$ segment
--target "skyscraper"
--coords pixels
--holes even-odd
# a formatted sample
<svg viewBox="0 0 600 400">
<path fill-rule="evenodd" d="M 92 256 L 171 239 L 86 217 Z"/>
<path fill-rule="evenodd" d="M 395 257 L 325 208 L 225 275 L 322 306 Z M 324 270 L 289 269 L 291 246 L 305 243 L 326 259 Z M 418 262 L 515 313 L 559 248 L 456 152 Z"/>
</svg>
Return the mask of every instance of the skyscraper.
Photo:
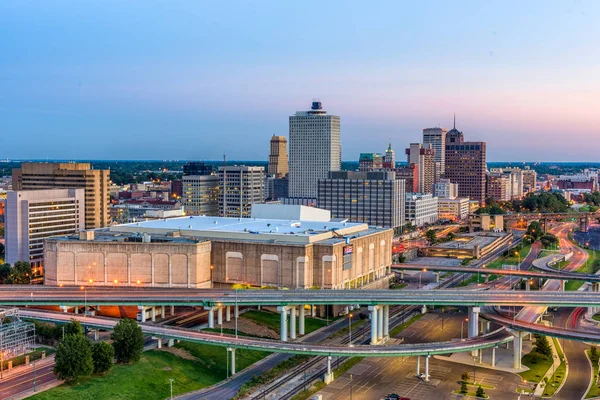
<svg viewBox="0 0 600 400">
<path fill-rule="evenodd" d="M 214 172 L 212 168 L 201 162 L 190 162 L 183 166 L 182 189 L 182 202 L 186 214 L 215 216 L 219 215 L 219 177 Z"/>
<path fill-rule="evenodd" d="M 290 162 L 289 179 L 289 196 L 293 198 L 300 198 L 317 199 L 318 180 L 328 177 L 329 171 L 339 171 L 341 167 L 340 116 L 329 115 L 322 109 L 321 102 L 313 101 L 310 111 L 300 111 L 289 117 Z"/>
<path fill-rule="evenodd" d="M 265 190 L 264 167 L 250 166 L 223 166 L 219 168 L 219 184 L 220 188 L 219 199 L 219 212 L 221 217 L 251 218 L 251 205 L 257 203 L 264 203 L 265 199 Z"/>
<path fill-rule="evenodd" d="M 431 144 L 423 145 L 419 143 L 411 143 L 409 149 L 406 149 L 407 161 L 409 165 L 416 165 L 418 170 L 418 177 L 417 188 L 419 193 L 433 193 L 433 185 L 435 181 L 435 163 L 434 159 L 436 151 L 431 148 Z"/>
<path fill-rule="evenodd" d="M 395 151 L 392 148 L 392 147 L 390 142 L 383 158 L 383 168 L 386 169 L 391 170 L 395 169 L 396 163 L 395 155 Z"/>
<path fill-rule="evenodd" d="M 436 177 L 435 181 L 438 182 L 441 176 L 443 176 L 445 168 L 445 150 L 447 129 L 437 127 L 435 128 L 427 128 L 423 129 L 423 143 L 425 148 L 429 143 L 435 151 L 434 161 L 436 164 Z"/>
<path fill-rule="evenodd" d="M 288 170 L 287 139 L 283 136 L 277 136 L 273 135 L 270 141 L 270 150 L 268 168 L 268 175 L 274 175 L 278 178 L 284 177 L 288 174 Z"/>
<path fill-rule="evenodd" d="M 21 168 L 13 170 L 13 190 L 20 190 L 85 188 L 85 229 L 94 229 L 108 226 L 110 222 L 109 213 L 109 194 L 110 170 L 92 170 L 89 163 L 22 163 Z"/>
<path fill-rule="evenodd" d="M 483 206 L 485 202 L 486 184 L 486 142 L 465 142 L 463 133 L 457 130 L 454 125 L 452 130 L 448 131 L 446 138 L 445 177 L 449 179 L 453 183 L 458 184 L 458 197 L 468 197 L 472 200 L 476 200 Z"/>
</svg>

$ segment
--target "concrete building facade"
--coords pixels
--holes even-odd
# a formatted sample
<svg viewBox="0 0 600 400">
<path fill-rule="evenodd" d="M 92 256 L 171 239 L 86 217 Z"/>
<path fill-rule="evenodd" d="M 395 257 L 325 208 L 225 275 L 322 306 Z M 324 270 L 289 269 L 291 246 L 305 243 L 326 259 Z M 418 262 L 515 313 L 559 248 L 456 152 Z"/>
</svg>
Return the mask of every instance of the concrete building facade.
<svg viewBox="0 0 600 400">
<path fill-rule="evenodd" d="M 219 176 L 215 174 L 212 173 L 203 175 L 184 175 L 182 178 L 182 203 L 186 213 L 192 215 L 206 215 L 215 216 L 219 215 L 219 195 L 220 191 L 219 180 Z"/>
<path fill-rule="evenodd" d="M 468 217 L 469 211 L 469 199 L 460 197 L 454 198 L 450 198 L 438 197 L 438 218 L 442 219 L 446 219 L 456 221 L 462 220 Z"/>
<path fill-rule="evenodd" d="M 74 234 L 85 228 L 85 189 L 53 189 L 51 190 L 23 190 L 8 192 L 6 204 L 7 203 L 5 232 L 6 242 L 6 262 L 13 264 L 18 261 L 27 261 L 35 268 L 44 267 L 44 239 L 55 236 Z"/>
<path fill-rule="evenodd" d="M 511 195 L 510 174 L 506 175 L 502 173 L 491 173 L 487 175 L 487 197 L 492 198 L 497 201 L 508 201 L 511 199 Z"/>
<path fill-rule="evenodd" d="M 28 190 L 78 188 L 85 188 L 85 229 L 91 229 L 105 227 L 110 224 L 109 209 L 109 201 L 110 179 L 109 170 L 92 170 L 89 163 L 22 163 L 21 168 L 13 170 L 13 190 Z"/>
<path fill-rule="evenodd" d="M 437 128 L 427 128 L 423 129 L 423 143 L 426 148 L 428 144 L 435 150 L 434 161 L 436 165 L 436 182 L 444 175 L 445 169 L 445 153 L 446 139 L 447 129 L 443 128 L 435 127 Z"/>
<path fill-rule="evenodd" d="M 328 115 L 322 108 L 321 103 L 314 101 L 310 111 L 298 112 L 289 118 L 289 155 L 290 159 L 289 168 L 289 197 L 298 198 L 317 199 L 318 180 L 326 178 L 329 171 L 339 171 L 341 167 L 340 116 Z"/>
<path fill-rule="evenodd" d="M 287 150 L 287 141 L 286 137 L 273 135 L 270 141 L 270 148 L 268 168 L 268 174 L 280 178 L 285 177 L 288 173 L 289 170 Z"/>
<path fill-rule="evenodd" d="M 458 184 L 452 183 L 449 179 L 441 178 L 440 181 L 434 184 L 434 193 L 433 191 L 434 196 L 442 198 L 453 199 L 458 196 Z"/>
<path fill-rule="evenodd" d="M 434 224 L 438 219 L 438 198 L 431 195 L 433 194 L 413 193 L 407 193 L 405 197 L 405 209 L 406 221 L 411 223 L 414 226 L 420 227 L 426 224 Z"/>
<path fill-rule="evenodd" d="M 395 178 L 395 173 L 390 171 L 370 172 L 339 171 L 330 173 L 328 178 L 319 180 L 317 207 L 330 210 L 333 218 L 347 219 L 352 222 L 363 222 L 369 225 L 390 228 L 399 228 L 404 225 L 404 201 L 405 193 L 404 182 Z"/>
<path fill-rule="evenodd" d="M 265 182 L 264 167 L 248 166 L 223 166 L 219 168 L 219 215 L 225 217 L 249 218 L 251 213 L 252 204 L 257 204 L 264 203 L 265 199 Z"/>
<path fill-rule="evenodd" d="M 410 148 L 406 149 L 407 161 L 409 165 L 416 165 L 418 169 L 418 174 L 417 191 L 420 193 L 433 193 L 433 185 L 435 182 L 436 171 L 435 166 L 435 150 L 433 150 L 430 144 L 426 145 L 428 147 L 424 147 L 419 143 L 411 143 Z"/>
</svg>

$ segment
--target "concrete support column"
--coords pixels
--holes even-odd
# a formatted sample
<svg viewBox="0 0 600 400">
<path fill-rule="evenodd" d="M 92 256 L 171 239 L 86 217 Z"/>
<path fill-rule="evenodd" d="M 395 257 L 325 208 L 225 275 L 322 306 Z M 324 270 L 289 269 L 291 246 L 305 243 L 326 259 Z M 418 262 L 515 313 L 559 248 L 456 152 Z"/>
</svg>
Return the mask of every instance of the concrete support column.
<svg viewBox="0 0 600 400">
<path fill-rule="evenodd" d="M 558 290 L 562 291 L 565 291 L 565 285 L 567 281 L 565 280 L 561 280 L 560 283 L 560 289 Z"/>
<path fill-rule="evenodd" d="M 490 333 L 491 329 L 491 325 L 490 321 L 484 321 L 484 328 L 483 333 L 486 334 Z"/>
<path fill-rule="evenodd" d="M 228 323 L 231 319 L 231 306 L 226 306 L 226 320 Z"/>
<path fill-rule="evenodd" d="M 162 338 L 157 338 L 157 348 L 160 349 L 162 348 Z"/>
<path fill-rule="evenodd" d="M 161 310 L 160 317 L 164 319 L 166 315 L 165 312 L 165 306 L 161 306 Z"/>
<path fill-rule="evenodd" d="M 378 314 L 377 310 L 377 306 L 369 306 L 368 309 L 370 313 L 371 323 L 371 339 L 370 344 L 373 345 L 377 344 L 378 340 L 377 339 L 377 333 L 378 325 L 377 318 Z"/>
<path fill-rule="evenodd" d="M 310 306 L 311 308 L 311 317 L 313 317 L 313 319 L 316 315 L 316 306 L 312 305 Z"/>
<path fill-rule="evenodd" d="M 383 338 L 383 318 L 384 320 L 383 306 L 378 306 L 377 309 L 378 315 L 377 320 L 378 324 L 377 331 L 377 338 L 380 342 Z"/>
<path fill-rule="evenodd" d="M 420 356 L 417 356 L 416 359 L 416 376 L 419 377 L 420 375 Z"/>
<path fill-rule="evenodd" d="M 277 308 L 280 313 L 280 340 L 284 342 L 288 340 L 287 327 L 287 307 L 285 306 L 281 306 Z"/>
<path fill-rule="evenodd" d="M 473 338 L 478 336 L 479 332 L 478 333 L 479 323 L 479 317 L 480 307 L 469 307 L 468 335 L 469 338 Z M 478 355 L 478 350 L 472 350 L 470 354 L 474 357 Z"/>
<path fill-rule="evenodd" d="M 522 355 L 522 332 L 518 331 L 514 332 L 513 333 L 514 337 L 513 344 L 514 342 L 513 355 L 513 368 L 516 369 L 520 370 L 522 367 L 521 363 Z"/>
<path fill-rule="evenodd" d="M 217 323 L 218 325 L 222 325 L 223 323 L 223 309 L 222 307 L 218 307 L 217 310 Z"/>
<path fill-rule="evenodd" d="M 327 358 L 327 371 L 324 377 L 324 383 L 328 384 L 333 381 L 333 374 L 331 366 L 331 362 L 332 358 L 333 357 L 329 356 Z"/>
<path fill-rule="evenodd" d="M 138 308 L 141 310 L 141 322 L 144 323 L 146 322 L 146 307 L 142 307 Z"/>
<path fill-rule="evenodd" d="M 236 349 L 234 348 L 229 348 L 228 350 L 230 351 L 231 355 L 231 375 L 234 375 L 236 372 L 236 360 L 235 353 Z"/>
<path fill-rule="evenodd" d="M 526 291 L 530 291 L 531 289 L 530 281 L 531 280 L 527 279 L 526 279 L 525 283 L 526 281 L 525 289 Z"/>
<path fill-rule="evenodd" d="M 300 335 L 304 335 L 305 333 L 305 307 L 304 305 L 300 305 L 299 308 L 299 333 Z"/>
<path fill-rule="evenodd" d="M 237 319 L 239 318 L 239 307 L 240 306 L 236 305 L 234 307 L 234 318 Z"/>
<path fill-rule="evenodd" d="M 429 360 L 430 356 L 428 354 L 425 358 L 425 372 L 424 381 L 429 382 Z"/>
<path fill-rule="evenodd" d="M 292 340 L 296 339 L 296 308 L 295 306 L 290 309 L 290 339 Z"/>
<path fill-rule="evenodd" d="M 78 306 L 75 306 L 74 309 L 74 314 L 79 314 Z M 85 312 L 84 313 L 85 315 Z"/>
<path fill-rule="evenodd" d="M 436 283 L 439 283 L 440 281 L 440 272 L 436 272 L 435 274 L 434 272 L 435 278 Z"/>
<path fill-rule="evenodd" d="M 427 305 L 423 305 L 421 311 L 422 314 L 426 314 L 427 312 Z"/>
<path fill-rule="evenodd" d="M 496 351 L 497 345 L 496 347 L 492 347 L 491 362 L 491 366 L 494 367 L 495 367 L 496 357 Z"/>
<path fill-rule="evenodd" d="M 174 345 L 174 339 L 168 339 L 168 347 L 173 347 Z"/>
<path fill-rule="evenodd" d="M 64 313 L 67 313 L 68 312 L 68 308 L 65 306 L 60 306 Z"/>
<path fill-rule="evenodd" d="M 170 306 L 170 314 L 172 317 L 175 313 L 175 306 Z"/>
<path fill-rule="evenodd" d="M 384 305 L 383 308 L 383 336 L 387 338 L 388 336 L 389 338 L 389 305 Z"/>
<path fill-rule="evenodd" d="M 94 331 L 94 341 L 98 341 L 99 339 L 99 331 L 100 330 L 96 329 Z"/>
<path fill-rule="evenodd" d="M 208 328 L 214 329 L 215 326 L 214 321 L 214 311 L 213 313 L 214 308 L 213 307 L 209 307 L 205 309 L 209 310 L 208 311 Z"/>
<path fill-rule="evenodd" d="M 152 322 L 155 322 L 156 320 L 156 307 L 154 306 L 152 306 L 151 311 L 151 316 Z"/>
</svg>

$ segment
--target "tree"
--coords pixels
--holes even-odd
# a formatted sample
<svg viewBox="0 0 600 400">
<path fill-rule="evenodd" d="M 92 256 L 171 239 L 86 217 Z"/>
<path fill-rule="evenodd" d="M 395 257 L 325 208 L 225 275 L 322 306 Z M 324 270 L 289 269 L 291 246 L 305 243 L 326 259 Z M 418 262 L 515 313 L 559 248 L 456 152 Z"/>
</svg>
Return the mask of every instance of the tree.
<svg viewBox="0 0 600 400">
<path fill-rule="evenodd" d="M 11 268 L 10 264 L 4 263 L 6 264 L 0 264 L 0 283 L 6 283 L 9 276 L 11 272 Z"/>
<path fill-rule="evenodd" d="M 590 348 L 590 358 L 592 362 L 594 365 L 598 364 L 599 356 L 598 352 L 597 347 L 592 345 Z"/>
<path fill-rule="evenodd" d="M 535 345 L 535 349 L 537 353 L 541 354 L 546 357 L 552 357 L 552 350 L 549 343 L 547 338 L 544 336 L 539 336 L 536 340 Z"/>
<path fill-rule="evenodd" d="M 468 387 L 466 382 L 464 381 L 462 381 L 461 384 L 460 393 L 465 394 L 468 392 Z"/>
<path fill-rule="evenodd" d="M 461 376 L 461 381 L 464 382 L 469 382 L 470 380 L 470 376 L 468 372 L 463 372 Z"/>
<path fill-rule="evenodd" d="M 5 248 L 3 243 L 0 243 L 0 255 L 3 255 L 5 251 Z"/>
<path fill-rule="evenodd" d="M 92 350 L 93 370 L 94 374 L 102 374 L 107 372 L 111 369 L 113 365 L 114 357 L 115 352 L 113 347 L 108 343 L 104 341 L 100 341 L 102 342 L 97 342 L 92 345 Z"/>
<path fill-rule="evenodd" d="M 64 325 L 64 329 L 65 335 L 74 335 L 83 336 L 83 328 L 80 322 L 74 319 L 71 319 L 70 322 Z"/>
<path fill-rule="evenodd" d="M 487 397 L 484 390 L 481 386 L 479 386 L 476 391 L 476 397 L 485 398 Z"/>
<path fill-rule="evenodd" d="M 31 277 L 31 267 L 29 263 L 24 261 L 17 261 L 13 266 L 9 275 L 5 283 L 14 284 L 29 284 Z"/>
<path fill-rule="evenodd" d="M 529 225 L 526 233 L 530 236 L 535 240 L 539 239 L 543 234 L 543 230 L 540 223 L 537 221 L 532 221 Z"/>
<path fill-rule="evenodd" d="M 446 237 L 447 241 L 451 241 L 455 239 L 455 234 L 451 232 L 446 235 Z"/>
<path fill-rule="evenodd" d="M 115 327 L 111 336 L 116 357 L 118 362 L 121 363 L 137 362 L 140 358 L 144 342 L 142 331 L 136 321 L 129 319 L 121 319 Z"/>
<path fill-rule="evenodd" d="M 90 376 L 94 368 L 93 363 L 91 345 L 89 339 L 82 335 L 67 335 L 63 341 L 58 345 L 55 357 L 55 363 L 54 372 L 59 379 L 64 380 L 68 383 L 72 383 L 77 382 L 81 377 Z"/>
<path fill-rule="evenodd" d="M 552 247 L 558 244 L 559 242 L 558 238 L 555 236 L 551 234 L 545 234 L 540 238 L 541 244 L 542 242 L 543 247 L 547 248 Z"/>
<path fill-rule="evenodd" d="M 426 237 L 429 242 L 430 246 L 431 245 L 435 244 L 436 240 L 436 233 L 433 229 L 429 229 L 426 233 Z"/>
</svg>

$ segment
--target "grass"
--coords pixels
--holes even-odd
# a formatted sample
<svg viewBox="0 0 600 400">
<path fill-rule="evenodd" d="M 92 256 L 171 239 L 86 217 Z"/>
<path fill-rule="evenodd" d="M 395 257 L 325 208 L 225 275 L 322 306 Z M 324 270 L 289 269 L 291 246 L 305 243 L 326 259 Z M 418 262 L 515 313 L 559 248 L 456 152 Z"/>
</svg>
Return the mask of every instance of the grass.
<svg viewBox="0 0 600 400">
<path fill-rule="evenodd" d="M 539 383 L 543 378 L 546 373 L 553 363 L 552 357 L 546 357 L 538 353 L 534 348 L 531 352 L 524 356 L 522 360 L 522 364 L 528 367 L 529 370 L 519 373 L 523 380 L 534 383 Z"/>
<path fill-rule="evenodd" d="M 218 364 L 214 359 L 204 358 L 197 361 L 184 359 L 167 351 L 153 351 L 145 352 L 138 363 L 129 365 L 116 365 L 106 376 L 95 376 L 82 380 L 78 385 L 62 385 L 39 394 L 30 398 L 36 400 L 51 400 L 55 399 L 68 400 L 101 400 L 105 399 L 160 400 L 170 397 L 169 379 L 174 379 L 173 386 L 173 394 L 180 394 L 203 388 L 214 384 L 225 378 L 224 364 L 225 352 L 223 348 L 213 347 L 221 351 Z"/>
<path fill-rule="evenodd" d="M 477 397 L 475 391 L 468 391 L 467 393 L 463 393 L 459 390 L 454 390 L 453 393 L 456 394 L 473 397 L 476 398 L 489 398 L 489 397 L 486 393 L 485 397 Z"/>
<path fill-rule="evenodd" d="M 174 347 L 183 349 L 198 359 L 200 364 L 204 364 L 208 368 L 215 373 L 219 373 L 222 379 L 226 378 L 227 373 L 226 352 L 225 348 L 217 346 L 186 342 L 180 342 Z M 236 349 L 236 368 L 238 372 L 270 354 L 269 352 L 241 349 Z"/>
<path fill-rule="evenodd" d="M 272 339 L 271 337 L 265 336 L 256 335 L 248 334 L 243 332 L 238 329 L 238 336 L 250 337 L 257 338 L 261 338 Z M 231 335 L 235 335 L 235 329 L 225 328 L 223 328 L 222 331 L 223 334 Z M 204 328 L 202 331 L 218 333 L 221 333 L 221 328 Z"/>
<path fill-rule="evenodd" d="M 394 284 L 390 285 L 390 289 L 395 290 L 399 290 L 404 288 L 408 286 L 408 284 L 406 283 L 402 283 L 398 284 Z"/>
<path fill-rule="evenodd" d="M 470 285 L 472 283 L 485 283 L 486 281 L 485 277 L 481 274 L 473 273 L 471 277 L 469 279 L 461 281 L 457 286 L 458 287 L 462 287 Z"/>
<path fill-rule="evenodd" d="M 596 314 L 591 318 L 594 319 L 595 321 L 599 321 L 600 323 L 600 313 Z"/>
<path fill-rule="evenodd" d="M 598 384 L 598 375 L 599 367 L 597 361 L 596 363 L 592 362 L 593 370 L 593 381 L 591 386 L 585 397 L 586 398 L 594 398 L 600 396 L 600 387 Z M 587 356 L 591 361 L 591 351 L 589 349 L 585 351 Z"/>
<path fill-rule="evenodd" d="M 280 315 L 271 312 L 250 310 L 242 314 L 240 314 L 240 318 L 244 318 L 249 319 L 259 324 L 267 327 L 279 333 L 280 325 Z M 326 321 L 320 319 L 305 317 L 305 333 L 307 334 L 312 332 L 326 325 L 327 325 Z"/>
<path fill-rule="evenodd" d="M 329 339 L 342 336 L 348 336 L 349 334 L 349 329 L 348 325 L 329 336 Z M 360 319 L 358 320 L 352 321 L 351 325 L 353 332 L 360 327 L 369 321 L 366 319 L 362 320 Z"/>
<path fill-rule="evenodd" d="M 508 257 L 503 257 L 496 260 L 486 265 L 485 268 L 498 269 L 502 269 L 502 265 L 516 265 L 521 262 L 526 258 L 529 253 L 531 249 L 531 244 L 523 244 L 519 252 L 519 256 L 514 255 L 514 250 L 511 250 Z"/>
<path fill-rule="evenodd" d="M 556 369 L 553 374 L 548 381 L 544 389 L 543 395 L 549 397 L 555 394 L 555 393 L 561 385 L 563 380 L 566 378 L 566 364 L 564 360 L 564 354 L 556 338 L 552 338 L 555 348 L 561 361 L 560 365 Z"/>
</svg>

